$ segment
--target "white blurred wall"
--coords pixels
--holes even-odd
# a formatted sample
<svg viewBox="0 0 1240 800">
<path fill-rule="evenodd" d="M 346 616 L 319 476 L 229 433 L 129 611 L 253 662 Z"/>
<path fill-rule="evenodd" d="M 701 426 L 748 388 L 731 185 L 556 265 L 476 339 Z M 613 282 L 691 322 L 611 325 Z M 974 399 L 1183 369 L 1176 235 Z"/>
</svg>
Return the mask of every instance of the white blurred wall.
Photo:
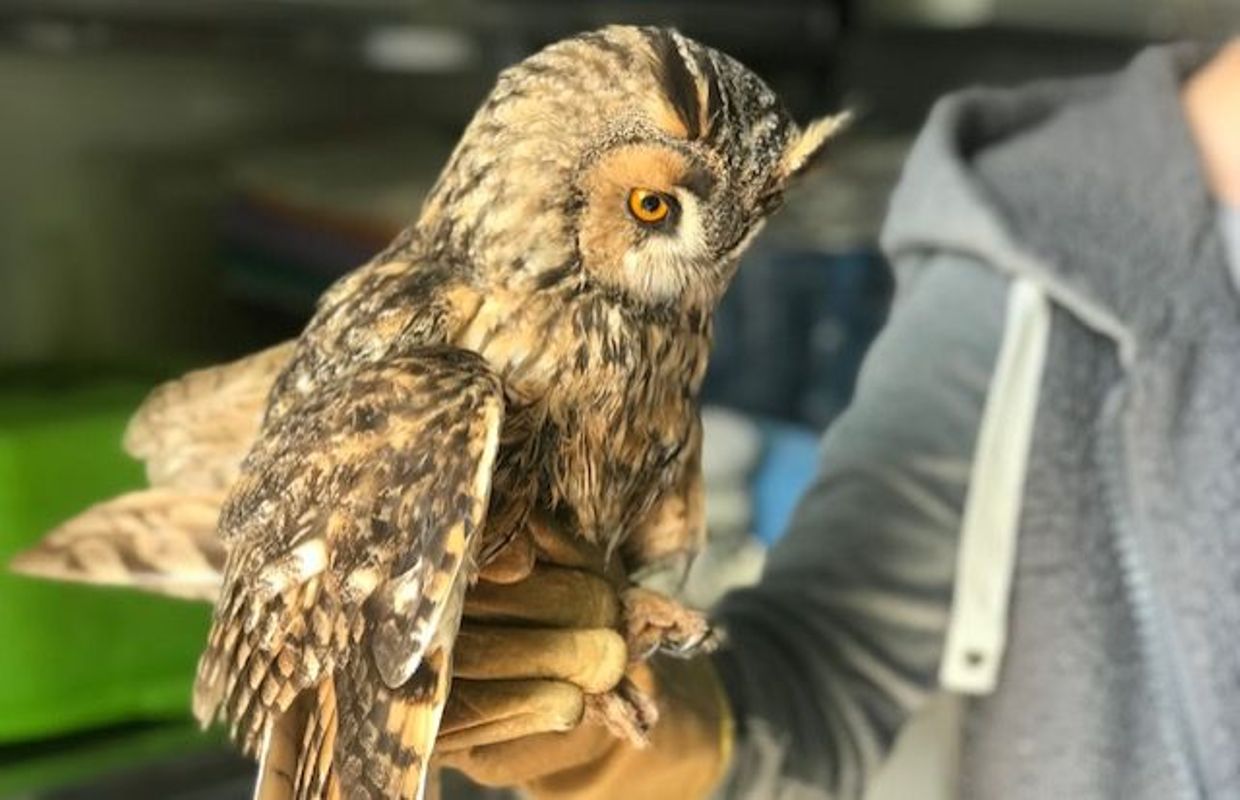
<svg viewBox="0 0 1240 800">
<path fill-rule="evenodd" d="M 1197 36 L 1212 37 L 1228 32 L 1240 34 L 1240 0 L 1072 0 L 875 0 L 869 5 L 873 15 L 882 20 L 952 26 L 991 24 L 1000 26 L 1143 37 Z"/>
</svg>

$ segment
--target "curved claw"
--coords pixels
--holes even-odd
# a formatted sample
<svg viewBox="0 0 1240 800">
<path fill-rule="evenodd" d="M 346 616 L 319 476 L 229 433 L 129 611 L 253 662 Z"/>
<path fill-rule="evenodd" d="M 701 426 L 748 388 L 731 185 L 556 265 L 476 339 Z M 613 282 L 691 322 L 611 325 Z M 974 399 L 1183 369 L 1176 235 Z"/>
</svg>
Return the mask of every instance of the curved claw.
<svg viewBox="0 0 1240 800">
<path fill-rule="evenodd" d="M 659 714 L 657 705 L 640 687 L 626 676 L 612 691 L 604 694 L 586 696 L 586 715 L 601 722 L 619 738 L 626 740 L 635 747 L 642 748 L 648 746 L 650 733 L 657 721 Z"/>
<path fill-rule="evenodd" d="M 623 593 L 624 620 L 631 661 L 643 661 L 658 652 L 679 658 L 687 658 L 715 649 L 719 642 L 719 636 L 701 613 L 687 608 L 671 598 L 643 587 L 632 587 Z"/>
<path fill-rule="evenodd" d="M 722 641 L 722 636 L 715 627 L 706 624 L 705 628 L 689 638 L 679 641 L 673 638 L 665 639 L 657 645 L 657 651 L 675 658 L 688 659 L 698 655 L 712 652 L 718 648 Z"/>
</svg>

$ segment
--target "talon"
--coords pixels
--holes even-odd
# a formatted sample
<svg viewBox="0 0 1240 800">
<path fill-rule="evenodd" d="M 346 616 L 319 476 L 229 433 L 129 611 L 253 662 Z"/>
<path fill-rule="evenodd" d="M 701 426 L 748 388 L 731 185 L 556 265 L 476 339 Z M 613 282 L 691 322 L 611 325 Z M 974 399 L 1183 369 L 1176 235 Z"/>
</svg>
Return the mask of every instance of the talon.
<svg viewBox="0 0 1240 800">
<path fill-rule="evenodd" d="M 605 694 L 586 696 L 586 716 L 604 724 L 615 736 L 626 740 L 639 749 L 648 745 L 650 733 L 658 719 L 658 709 L 654 702 L 626 676 L 614 690 Z"/>
<path fill-rule="evenodd" d="M 680 640 L 670 639 L 663 642 L 660 647 L 660 652 L 676 658 L 690 658 L 699 654 L 713 652 L 720 645 L 720 637 L 713 627 L 708 627 L 688 639 Z"/>
<path fill-rule="evenodd" d="M 645 660 L 658 651 L 677 658 L 688 658 L 703 652 L 711 652 L 718 644 L 718 636 L 704 617 L 699 613 L 683 607 L 673 599 L 640 587 L 633 587 L 623 595 L 628 640 L 633 660 Z"/>
</svg>

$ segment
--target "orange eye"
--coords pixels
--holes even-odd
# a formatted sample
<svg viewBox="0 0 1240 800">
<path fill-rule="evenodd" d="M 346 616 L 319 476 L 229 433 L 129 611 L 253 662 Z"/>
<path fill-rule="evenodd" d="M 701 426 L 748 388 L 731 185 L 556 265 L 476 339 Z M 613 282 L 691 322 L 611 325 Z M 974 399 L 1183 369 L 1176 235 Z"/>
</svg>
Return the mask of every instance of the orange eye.
<svg viewBox="0 0 1240 800">
<path fill-rule="evenodd" d="M 667 218 L 671 210 L 668 199 L 661 193 L 648 189 L 634 188 L 630 193 L 628 200 L 628 206 L 631 214 L 639 221 L 646 224 L 657 224 Z"/>
</svg>

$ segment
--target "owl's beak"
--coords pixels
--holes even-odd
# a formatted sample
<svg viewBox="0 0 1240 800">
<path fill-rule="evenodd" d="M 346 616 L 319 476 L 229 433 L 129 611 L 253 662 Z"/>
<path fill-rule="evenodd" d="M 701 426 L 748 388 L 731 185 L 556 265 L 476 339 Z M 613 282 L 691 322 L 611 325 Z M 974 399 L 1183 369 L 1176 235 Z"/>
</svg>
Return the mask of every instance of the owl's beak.
<svg viewBox="0 0 1240 800">
<path fill-rule="evenodd" d="M 792 179 L 802 174 L 814 165 L 825 151 L 827 143 L 831 140 L 853 120 L 853 113 L 847 110 L 833 116 L 824 117 L 814 121 L 804 128 L 797 137 L 793 138 L 782 158 L 779 170 L 780 184 L 785 185 Z"/>
</svg>

